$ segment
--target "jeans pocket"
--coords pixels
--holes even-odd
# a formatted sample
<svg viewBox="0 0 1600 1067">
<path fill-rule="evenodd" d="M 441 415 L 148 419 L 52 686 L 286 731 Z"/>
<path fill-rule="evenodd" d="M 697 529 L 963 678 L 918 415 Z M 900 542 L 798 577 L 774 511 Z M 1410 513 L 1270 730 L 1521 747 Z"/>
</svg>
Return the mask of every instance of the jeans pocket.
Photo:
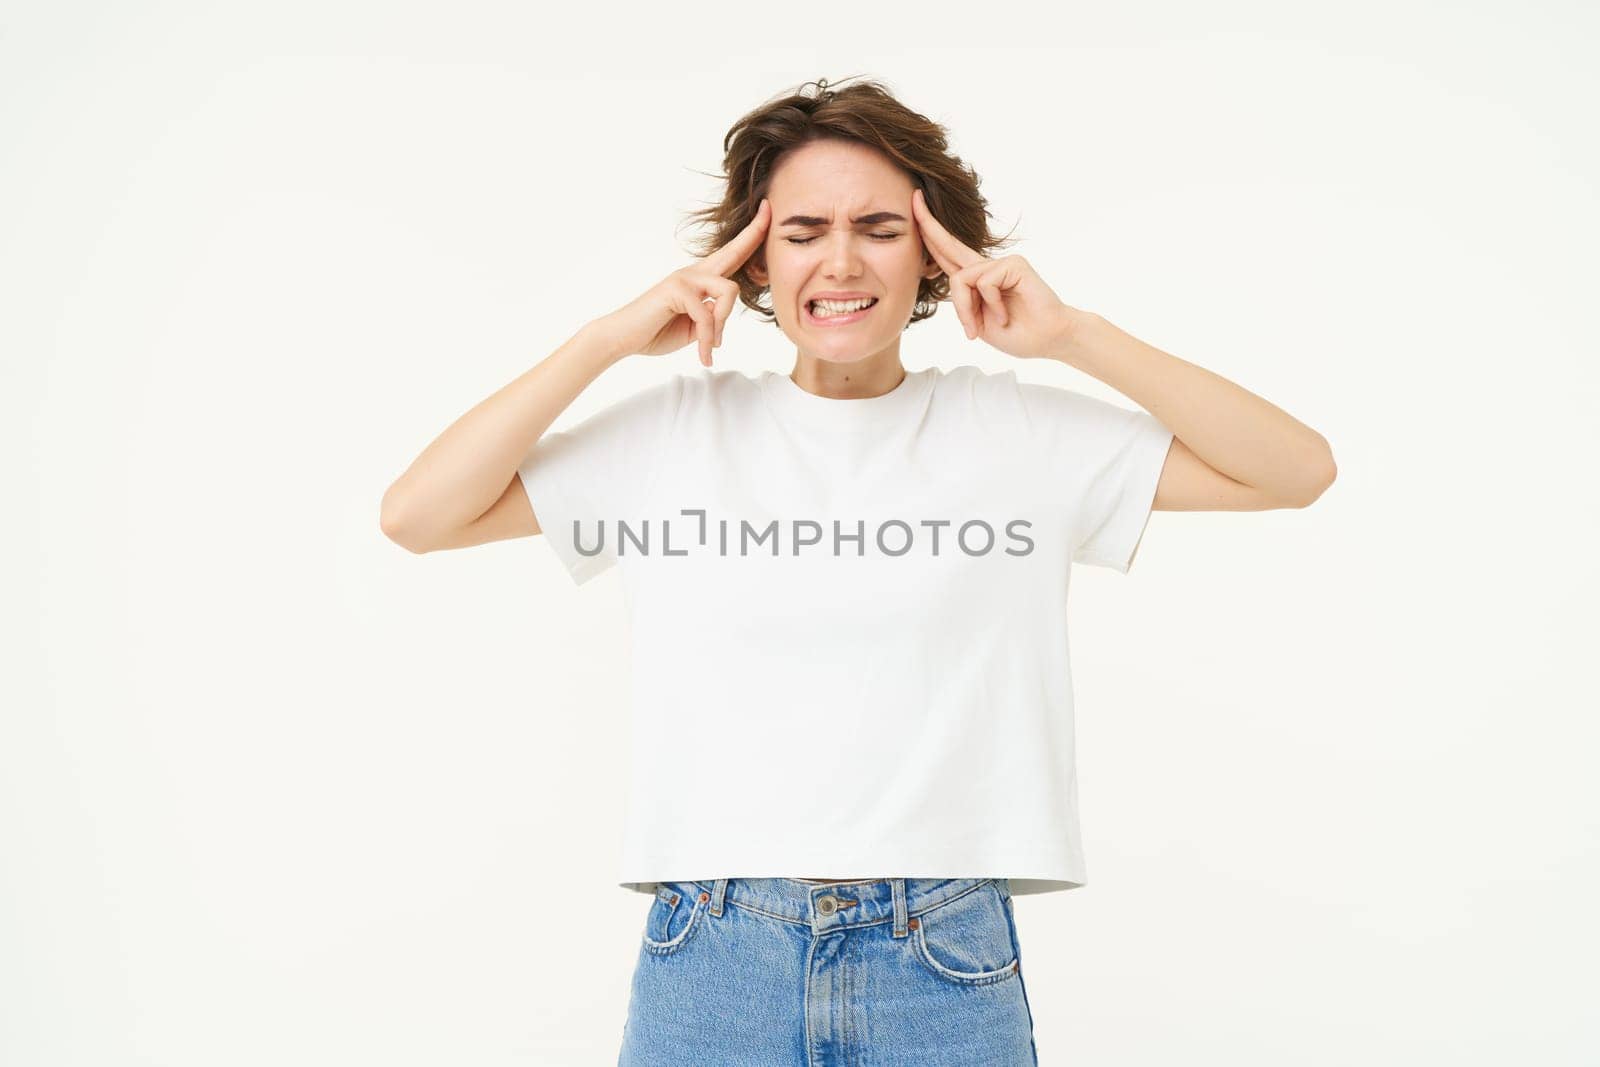
<svg viewBox="0 0 1600 1067">
<path fill-rule="evenodd" d="M 986 985 L 1008 980 L 1018 974 L 1019 958 L 1011 930 L 1005 896 L 992 879 L 953 899 L 910 918 L 909 939 L 912 950 L 927 971 L 945 981 L 960 985 Z"/>
<path fill-rule="evenodd" d="M 708 902 L 702 899 L 704 893 L 692 884 L 664 881 L 660 885 L 647 913 L 642 939 L 644 949 L 656 955 L 669 955 L 680 951 L 693 937 L 699 926 Z"/>
</svg>

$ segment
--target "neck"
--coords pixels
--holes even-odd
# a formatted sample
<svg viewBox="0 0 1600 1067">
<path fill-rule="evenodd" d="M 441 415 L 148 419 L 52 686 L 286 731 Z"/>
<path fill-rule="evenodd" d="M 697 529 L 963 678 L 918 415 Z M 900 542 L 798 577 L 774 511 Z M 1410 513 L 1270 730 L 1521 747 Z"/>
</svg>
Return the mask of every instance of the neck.
<svg viewBox="0 0 1600 1067">
<path fill-rule="evenodd" d="M 801 388 L 816 395 L 832 399 L 857 399 L 881 396 L 895 389 L 904 379 L 907 373 L 901 362 L 898 337 L 893 345 L 870 356 L 847 362 L 819 358 L 797 350 L 795 366 L 789 376 Z"/>
</svg>

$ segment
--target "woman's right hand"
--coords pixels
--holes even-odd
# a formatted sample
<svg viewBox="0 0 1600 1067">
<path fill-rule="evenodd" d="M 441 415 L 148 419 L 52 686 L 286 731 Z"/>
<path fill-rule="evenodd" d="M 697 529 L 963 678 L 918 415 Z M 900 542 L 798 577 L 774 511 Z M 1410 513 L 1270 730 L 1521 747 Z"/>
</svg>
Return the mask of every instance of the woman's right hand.
<svg viewBox="0 0 1600 1067">
<path fill-rule="evenodd" d="M 764 197 L 750 223 L 728 242 L 709 255 L 673 272 L 635 300 L 597 320 L 597 324 L 623 354 L 660 355 L 675 352 L 697 338 L 701 364 L 711 367 L 712 350 L 722 344 L 723 327 L 739 298 L 739 285 L 730 278 L 765 240 L 771 209 Z"/>
</svg>

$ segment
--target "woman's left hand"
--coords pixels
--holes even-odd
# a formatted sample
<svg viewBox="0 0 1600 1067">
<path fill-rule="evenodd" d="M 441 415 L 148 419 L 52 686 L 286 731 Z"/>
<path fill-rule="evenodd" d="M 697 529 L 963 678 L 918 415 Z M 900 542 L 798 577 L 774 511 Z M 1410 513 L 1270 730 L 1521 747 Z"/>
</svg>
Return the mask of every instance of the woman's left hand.
<svg viewBox="0 0 1600 1067">
<path fill-rule="evenodd" d="M 950 279 L 950 297 L 969 340 L 980 338 L 1005 353 L 1024 359 L 1057 356 L 1075 311 L 1063 303 L 1023 257 L 1014 255 L 992 260 L 966 246 L 946 230 L 928 210 L 920 189 L 913 189 L 912 208 L 924 245 Z"/>
</svg>

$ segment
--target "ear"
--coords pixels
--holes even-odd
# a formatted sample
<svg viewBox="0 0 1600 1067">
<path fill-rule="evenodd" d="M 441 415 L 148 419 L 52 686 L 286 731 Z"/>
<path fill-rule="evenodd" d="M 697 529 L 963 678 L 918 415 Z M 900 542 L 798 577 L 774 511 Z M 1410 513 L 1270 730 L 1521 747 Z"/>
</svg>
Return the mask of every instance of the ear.
<svg viewBox="0 0 1600 1067">
<path fill-rule="evenodd" d="M 769 284 L 767 274 L 762 263 L 757 262 L 762 258 L 759 252 L 747 261 L 744 267 L 744 274 L 757 285 L 765 287 Z"/>
</svg>

